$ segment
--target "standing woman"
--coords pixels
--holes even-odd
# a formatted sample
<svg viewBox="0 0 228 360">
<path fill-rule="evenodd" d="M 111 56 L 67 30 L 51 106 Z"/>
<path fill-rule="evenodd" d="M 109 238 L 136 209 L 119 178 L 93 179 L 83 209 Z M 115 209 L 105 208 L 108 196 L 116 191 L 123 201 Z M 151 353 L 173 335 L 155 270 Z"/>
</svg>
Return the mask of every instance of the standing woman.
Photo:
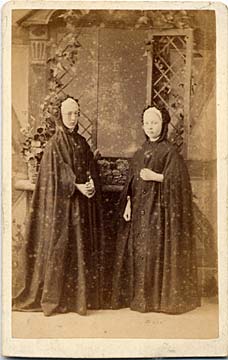
<svg viewBox="0 0 228 360">
<path fill-rule="evenodd" d="M 44 315 L 49 316 L 53 314 L 71 311 L 85 316 L 87 309 L 99 309 L 102 305 L 102 242 L 103 244 L 102 221 L 99 205 L 99 186 L 94 158 L 89 146 L 84 138 L 78 134 L 78 121 L 80 114 L 80 110 L 78 101 L 68 96 L 61 104 L 59 111 L 59 117 L 55 133 L 46 146 L 43 156 L 33 197 L 28 220 L 23 256 L 24 270 L 20 291 L 14 296 L 12 309 L 22 311 L 43 311 Z"/>
<path fill-rule="evenodd" d="M 192 310 L 200 305 L 197 282 L 196 250 L 192 234 L 192 193 L 188 171 L 183 159 L 172 144 L 167 140 L 168 126 L 170 119 L 168 112 L 164 109 L 159 110 L 155 107 L 148 107 L 143 113 L 143 129 L 147 139 L 140 149 L 135 153 L 131 163 L 128 179 L 122 194 L 123 206 L 121 212 L 117 241 L 115 271 L 113 281 L 112 308 L 129 307 L 133 310 L 144 312 L 162 312 L 172 314 L 179 314 Z"/>
</svg>

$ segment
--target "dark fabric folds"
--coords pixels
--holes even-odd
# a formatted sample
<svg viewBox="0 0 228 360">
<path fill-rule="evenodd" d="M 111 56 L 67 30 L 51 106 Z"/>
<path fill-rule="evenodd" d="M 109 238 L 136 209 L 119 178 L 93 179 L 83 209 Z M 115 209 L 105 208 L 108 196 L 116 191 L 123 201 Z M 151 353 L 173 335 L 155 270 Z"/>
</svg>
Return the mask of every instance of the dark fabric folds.
<svg viewBox="0 0 228 360">
<path fill-rule="evenodd" d="M 194 240 L 192 233 L 193 221 L 192 208 L 192 195 L 190 181 L 187 169 L 183 159 L 176 150 L 167 140 L 154 142 L 147 140 L 133 157 L 128 179 L 122 195 L 116 253 L 115 271 L 113 281 L 112 308 L 129 307 L 133 310 L 144 312 L 154 311 L 177 314 L 189 311 L 200 305 L 197 281 L 196 252 Z M 152 181 L 143 181 L 140 177 L 140 170 L 145 167 L 164 175 L 163 183 Z M 127 193 L 131 195 L 132 211 L 132 217 L 129 223 L 125 222 L 122 217 L 126 202 Z"/>
<path fill-rule="evenodd" d="M 103 253 L 103 236 L 101 206 L 99 206 L 101 199 L 96 164 L 91 151 L 85 139 L 75 132 L 71 133 L 59 129 L 49 142 L 45 149 L 28 217 L 23 255 L 23 282 L 20 277 L 20 288 L 13 296 L 13 309 L 21 311 L 42 311 L 47 315 L 60 312 L 74 311 L 80 314 L 86 314 L 87 309 L 98 309 L 102 307 L 103 269 L 102 261 Z M 88 180 L 88 170 L 95 182 L 96 194 L 92 199 L 88 199 L 76 189 L 75 182 L 82 183 Z"/>
</svg>

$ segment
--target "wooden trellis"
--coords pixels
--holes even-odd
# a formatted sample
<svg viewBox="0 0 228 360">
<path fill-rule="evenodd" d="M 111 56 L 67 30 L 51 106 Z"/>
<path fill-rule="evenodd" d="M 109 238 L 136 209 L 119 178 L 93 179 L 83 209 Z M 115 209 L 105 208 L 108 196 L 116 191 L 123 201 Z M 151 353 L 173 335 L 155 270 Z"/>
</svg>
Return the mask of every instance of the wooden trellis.
<svg viewBox="0 0 228 360">
<path fill-rule="evenodd" d="M 92 141 L 93 121 L 84 113 L 82 109 L 81 109 L 80 113 L 79 122 L 78 121 L 79 128 L 78 132 L 85 137 L 85 138 L 89 144 L 90 145 L 92 145 Z M 60 92 L 64 95 L 68 94 L 71 92 L 67 90 L 70 89 L 70 84 L 76 79 L 77 75 L 77 73 L 73 72 L 70 66 L 69 65 L 65 67 L 64 71 L 61 76 L 61 79 L 64 85 L 60 88 Z"/>
<path fill-rule="evenodd" d="M 92 145 L 92 139 L 93 121 L 84 113 L 82 109 L 80 111 L 79 123 L 78 121 L 79 128 L 78 132 L 85 137 L 85 138 L 90 145 Z M 64 73 L 62 74 L 61 79 L 64 84 L 64 85 L 60 90 L 64 95 L 69 93 L 71 92 L 67 90 L 69 89 L 70 91 L 70 84 L 75 80 L 77 76 L 77 72 L 72 71 L 72 68 L 68 63 L 65 67 Z"/>
<path fill-rule="evenodd" d="M 171 122 L 169 130 L 169 139 L 178 146 L 185 158 L 188 156 L 188 136 L 190 128 L 190 99 L 191 77 L 191 63 L 193 43 L 193 38 L 192 29 L 175 29 L 161 30 L 148 30 L 148 37 L 147 45 L 148 63 L 147 92 L 147 104 L 163 105 L 168 109 L 171 116 Z M 57 81 L 60 81 L 59 92 L 63 94 L 68 93 L 68 89 L 77 76 L 77 71 L 72 62 L 74 60 L 74 51 L 77 58 L 77 48 L 70 52 L 73 58 L 64 57 L 64 53 L 62 53 L 61 68 L 57 69 L 58 73 Z M 79 131 L 86 139 L 90 145 L 95 142 L 94 135 L 93 122 L 86 114 L 82 112 L 79 122 Z M 66 49 L 72 45 L 66 43 Z"/>
<path fill-rule="evenodd" d="M 72 95 L 70 85 L 77 79 L 78 71 L 77 64 L 78 48 L 82 45 L 78 42 L 78 38 L 80 33 L 72 37 L 72 35 L 68 40 L 68 35 L 66 35 L 57 42 L 59 48 L 59 52 L 60 56 L 58 61 L 58 56 L 53 58 L 51 57 L 49 61 L 48 60 L 50 70 L 52 69 L 51 75 L 49 79 L 49 86 L 53 80 L 53 86 L 56 88 L 56 92 L 57 96 L 62 95 Z M 96 140 L 93 136 L 93 120 L 88 117 L 83 111 L 83 109 L 80 109 L 80 115 L 78 124 L 79 128 L 78 132 L 85 137 L 85 138 L 90 145 L 96 146 Z M 79 96 L 79 103 L 80 101 L 80 94 Z"/>
<path fill-rule="evenodd" d="M 192 56 L 193 38 L 191 29 L 170 29 L 168 30 L 153 30 L 149 32 L 147 45 L 148 63 L 147 90 L 147 105 L 160 105 L 165 106 L 168 110 L 171 117 L 171 121 L 169 131 L 169 139 L 176 144 L 185 158 L 188 158 L 188 136 L 190 129 L 190 99 L 191 77 L 191 66 Z"/>
</svg>

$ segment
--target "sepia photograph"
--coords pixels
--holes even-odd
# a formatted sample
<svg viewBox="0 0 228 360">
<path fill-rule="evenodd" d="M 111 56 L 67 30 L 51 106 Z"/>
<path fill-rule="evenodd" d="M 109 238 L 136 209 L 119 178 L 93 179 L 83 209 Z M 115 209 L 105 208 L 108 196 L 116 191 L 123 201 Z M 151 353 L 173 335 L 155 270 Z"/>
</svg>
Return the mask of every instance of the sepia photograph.
<svg viewBox="0 0 228 360">
<path fill-rule="evenodd" d="M 227 257 L 226 234 L 218 231 L 224 221 L 218 210 L 224 205 L 219 199 L 219 147 L 221 132 L 217 127 L 221 115 L 218 111 L 219 92 L 218 47 L 218 14 L 215 6 L 180 5 L 168 6 L 129 2 L 123 6 L 72 2 L 53 2 L 42 6 L 35 2 L 25 6 L 19 1 L 18 7 L 13 4 L 6 10 L 10 20 L 7 25 L 11 40 L 8 46 L 11 59 L 7 65 L 10 76 L 7 80 L 11 98 L 6 100 L 9 111 L 7 120 L 3 115 L 3 124 L 8 123 L 9 161 L 4 164 L 8 169 L 10 217 L 6 223 L 11 229 L 7 234 L 9 261 L 2 264 L 8 267 L 7 292 L 3 293 L 7 298 L 7 309 L 10 320 L 6 331 L 16 347 L 5 344 L 6 355 L 22 356 L 70 356 L 111 357 L 107 351 L 86 350 L 96 347 L 94 341 L 112 341 L 111 351 L 113 357 L 120 341 L 126 340 L 139 345 L 135 355 L 148 356 L 143 341 L 154 346 L 156 356 L 190 356 L 196 354 L 197 348 L 179 354 L 175 347 L 175 340 L 214 342 L 214 350 L 208 350 L 207 356 L 217 351 L 219 355 L 226 355 L 227 343 L 219 347 L 221 335 L 226 336 L 224 317 L 227 313 L 227 288 L 221 284 L 223 261 Z M 39 344 L 46 340 L 83 341 L 82 351 L 69 353 L 59 346 L 49 354 Z M 38 341 L 37 351 L 26 345 L 28 340 Z M 227 8 L 221 4 L 219 16 L 223 13 L 227 22 Z M 223 282 L 227 282 L 227 270 L 223 275 Z M 224 33 L 224 48 L 228 47 Z M 227 50 L 223 59 L 227 65 Z M 125 349 L 122 356 L 131 354 Z M 162 341 L 156 349 L 156 340 Z"/>
</svg>

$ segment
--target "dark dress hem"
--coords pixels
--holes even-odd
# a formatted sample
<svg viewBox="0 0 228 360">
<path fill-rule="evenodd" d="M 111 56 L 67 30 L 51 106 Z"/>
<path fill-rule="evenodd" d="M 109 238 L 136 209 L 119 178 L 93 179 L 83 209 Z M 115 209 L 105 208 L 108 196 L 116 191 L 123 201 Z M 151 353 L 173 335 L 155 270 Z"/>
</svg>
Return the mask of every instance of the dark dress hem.
<svg viewBox="0 0 228 360">
<path fill-rule="evenodd" d="M 129 309 L 136 312 L 143 313 L 153 313 L 151 312 L 157 313 L 161 313 L 169 315 L 180 315 L 194 310 L 201 306 L 201 305 L 200 301 L 199 303 L 188 307 L 178 311 L 166 310 L 164 310 L 160 309 L 160 310 L 152 308 L 150 309 L 145 310 L 129 305 L 118 305 L 112 306 L 112 310 Z"/>
</svg>

